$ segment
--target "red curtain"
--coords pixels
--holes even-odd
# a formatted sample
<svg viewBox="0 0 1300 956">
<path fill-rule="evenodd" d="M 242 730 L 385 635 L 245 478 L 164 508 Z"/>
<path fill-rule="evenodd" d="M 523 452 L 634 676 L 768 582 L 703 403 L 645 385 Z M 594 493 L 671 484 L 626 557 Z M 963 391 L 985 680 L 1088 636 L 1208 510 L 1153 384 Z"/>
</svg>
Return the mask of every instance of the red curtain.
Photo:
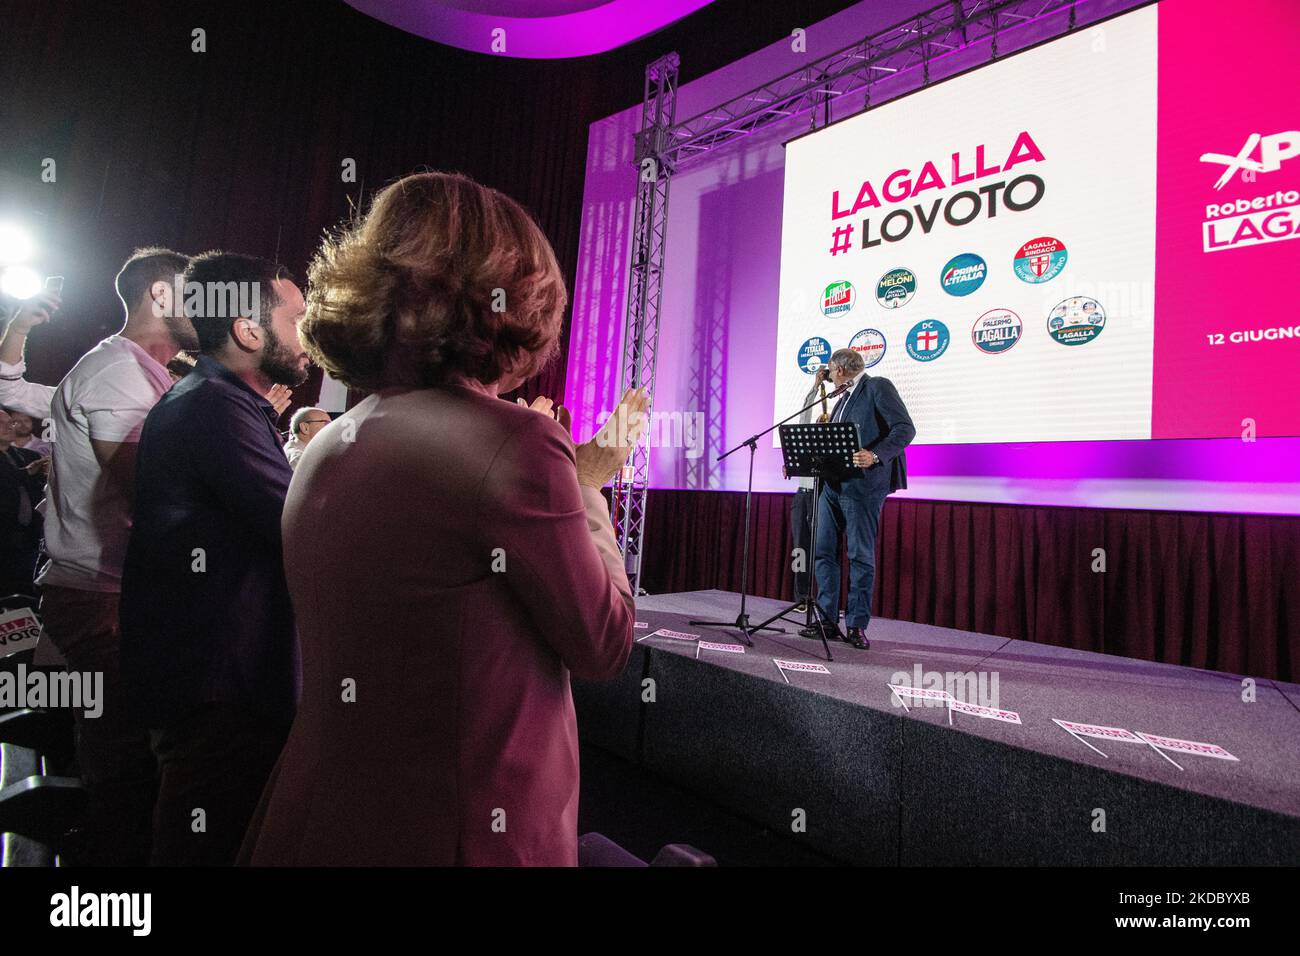
<svg viewBox="0 0 1300 956">
<path fill-rule="evenodd" d="M 1288 517 L 1019 506 L 889 498 L 883 512 L 873 610 L 881 616 L 1129 657 L 1292 681 L 1298 680 L 1300 643 L 1300 518 Z M 642 586 L 652 592 L 709 589 L 739 590 L 744 524 L 744 494 L 729 492 L 651 491 L 648 502 Z M 751 524 L 753 564 L 751 593 L 788 600 L 792 596 L 790 494 L 754 494 Z"/>
</svg>

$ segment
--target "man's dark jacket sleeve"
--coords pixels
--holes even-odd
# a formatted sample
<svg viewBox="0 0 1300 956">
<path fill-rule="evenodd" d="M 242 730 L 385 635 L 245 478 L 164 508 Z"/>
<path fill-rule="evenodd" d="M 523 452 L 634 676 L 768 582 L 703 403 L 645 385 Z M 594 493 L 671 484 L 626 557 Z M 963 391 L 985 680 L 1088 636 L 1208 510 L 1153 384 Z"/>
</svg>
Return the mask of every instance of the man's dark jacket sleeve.
<svg viewBox="0 0 1300 956">
<path fill-rule="evenodd" d="M 868 450 L 873 451 L 883 464 L 888 462 L 902 453 L 904 449 L 916 436 L 916 429 L 896 388 L 890 380 L 882 378 L 876 378 L 872 380 L 876 410 L 888 428 L 881 440 Z"/>
</svg>

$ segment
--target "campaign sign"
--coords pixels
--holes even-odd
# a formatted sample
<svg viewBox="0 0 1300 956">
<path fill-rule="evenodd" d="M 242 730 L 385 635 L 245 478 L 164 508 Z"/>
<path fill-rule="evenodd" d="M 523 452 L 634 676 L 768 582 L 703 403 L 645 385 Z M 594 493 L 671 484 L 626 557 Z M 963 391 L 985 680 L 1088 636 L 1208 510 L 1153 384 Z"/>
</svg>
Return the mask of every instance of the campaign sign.
<svg viewBox="0 0 1300 956">
<path fill-rule="evenodd" d="M 1068 253 L 1064 244 L 1053 237 L 1040 237 L 1026 242 L 1017 252 L 1013 262 L 1013 269 L 1018 278 L 1025 282 L 1033 284 L 1045 283 L 1056 277 L 1065 267 L 1068 257 Z"/>
<path fill-rule="evenodd" d="M 950 710 L 975 716 L 986 719 L 992 719 L 1017 724 L 1021 724 L 1019 713 L 987 706 L 967 703 L 951 698 L 948 705 Z"/>
<path fill-rule="evenodd" d="M 1224 760 L 1239 761 L 1239 759 L 1218 745 L 1202 742 L 1198 742 L 1145 733 L 1137 732 L 1138 736 L 1155 747 L 1176 752 L 1195 754 Z"/>
<path fill-rule="evenodd" d="M 924 699 L 950 701 L 952 696 L 946 691 L 937 689 L 917 688 L 906 685 L 887 684 L 894 693 L 900 697 L 909 697 L 915 699 Z"/>
<path fill-rule="evenodd" d="M 908 356 L 917 361 L 929 362 L 938 358 L 945 353 L 950 343 L 950 335 L 947 326 L 936 318 L 917 323 L 906 335 L 905 346 Z"/>
<path fill-rule="evenodd" d="M 6 657 L 36 647 L 42 632 L 41 626 L 33 611 L 28 608 L 20 608 L 0 614 L 0 657 Z"/>
<path fill-rule="evenodd" d="M 1105 739 L 1139 743 L 1143 742 L 1140 737 L 1127 729 L 1096 725 L 1053 719 L 1061 727 L 1072 734 Z"/>
<path fill-rule="evenodd" d="M 1084 296 L 1076 296 L 1063 301 L 1053 308 L 1048 319 L 1048 331 L 1052 338 L 1063 345 L 1074 346 L 1086 344 L 1100 335 L 1105 325 L 1106 319 L 1104 310 L 1096 299 Z"/>
<path fill-rule="evenodd" d="M 699 641 L 697 645 L 699 649 L 718 651 L 726 653 L 732 653 L 745 654 L 744 646 L 735 644 L 705 641 Z"/>
<path fill-rule="evenodd" d="M 876 329 L 868 328 L 860 331 L 852 338 L 848 347 L 862 356 L 865 368 L 870 368 L 878 364 L 885 356 L 887 345 L 884 334 Z"/>
<path fill-rule="evenodd" d="M 791 671 L 824 674 L 830 674 L 829 670 L 822 664 L 807 662 L 797 662 L 773 658 L 773 662 L 777 667 L 784 680 L 789 684 L 789 679 L 786 675 L 786 671 Z"/>
<path fill-rule="evenodd" d="M 1000 308 L 988 311 L 977 319 L 972 329 L 972 342 L 979 350 L 987 354 L 1000 354 L 1009 350 L 1020 341 L 1023 331 L 1023 324 L 1019 316 L 1009 309 Z"/>
<path fill-rule="evenodd" d="M 839 281 L 827 285 L 822 294 L 821 307 L 823 315 L 830 317 L 850 311 L 855 301 L 855 289 L 849 281 Z"/>
<path fill-rule="evenodd" d="M 987 276 L 987 265 L 983 258 L 973 253 L 962 253 L 949 260 L 941 270 L 941 286 L 946 293 L 960 297 L 970 295 L 981 287 Z"/>
<path fill-rule="evenodd" d="M 798 357 L 799 366 L 807 374 L 814 374 L 827 363 L 832 352 L 830 344 L 827 340 L 821 337 L 811 337 L 800 346 Z"/>
<path fill-rule="evenodd" d="M 877 282 L 876 295 L 878 303 L 888 309 L 900 308 L 912 299 L 916 291 L 916 277 L 910 269 L 898 268 L 888 272 Z"/>
<path fill-rule="evenodd" d="M 1095 752 L 1105 758 L 1106 754 L 1083 738 L 1088 737 L 1115 741 L 1136 743 L 1141 744 L 1146 742 L 1132 732 L 1126 729 L 1066 721 L 1053 718 L 1053 722 L 1064 729 L 1079 742 Z"/>
<path fill-rule="evenodd" d="M 945 690 L 912 687 L 908 685 L 895 685 L 889 682 L 888 686 L 905 710 L 911 713 L 905 699 L 939 701 L 946 703 L 951 703 L 951 695 Z"/>
<path fill-rule="evenodd" d="M 690 641 L 694 641 L 698 639 L 700 635 L 683 632 L 674 631 L 666 628 L 662 628 L 656 631 L 637 639 L 638 641 L 656 637 L 661 637 L 675 640 Z"/>
</svg>

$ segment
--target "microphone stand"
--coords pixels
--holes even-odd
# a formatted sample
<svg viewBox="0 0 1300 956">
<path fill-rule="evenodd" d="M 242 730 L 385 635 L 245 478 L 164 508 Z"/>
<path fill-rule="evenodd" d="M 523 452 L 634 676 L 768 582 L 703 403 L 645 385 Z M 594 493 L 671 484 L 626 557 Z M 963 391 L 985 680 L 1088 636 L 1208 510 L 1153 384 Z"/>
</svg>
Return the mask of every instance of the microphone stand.
<svg viewBox="0 0 1300 956">
<path fill-rule="evenodd" d="M 746 492 L 741 577 L 741 600 L 739 613 L 734 621 L 708 620 L 691 620 L 687 623 L 691 626 L 733 627 L 741 631 L 741 643 L 748 647 L 753 647 L 752 635 L 763 629 L 777 633 L 786 633 L 783 629 L 765 626 L 754 627 L 750 625 L 746 606 L 750 574 L 750 533 L 753 472 L 757 441 L 784 424 L 822 403 L 824 399 L 819 397 L 812 402 L 761 432 L 754 435 L 718 456 L 720 462 L 746 446 L 750 451 L 748 483 Z M 850 388 L 847 383 L 826 396 L 825 400 L 844 394 Z"/>
</svg>

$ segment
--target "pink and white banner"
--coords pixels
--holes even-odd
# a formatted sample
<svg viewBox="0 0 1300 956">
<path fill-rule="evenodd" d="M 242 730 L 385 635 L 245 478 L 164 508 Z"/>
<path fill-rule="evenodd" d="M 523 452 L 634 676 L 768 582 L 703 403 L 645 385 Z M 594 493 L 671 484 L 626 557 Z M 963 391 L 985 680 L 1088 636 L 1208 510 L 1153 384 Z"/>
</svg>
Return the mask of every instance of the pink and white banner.
<svg viewBox="0 0 1300 956">
<path fill-rule="evenodd" d="M 954 698 L 949 701 L 949 710 L 986 719 L 990 719 L 1017 724 L 1022 724 L 1019 714 L 1013 711 L 981 705 L 965 703 Z"/>
<path fill-rule="evenodd" d="M 1156 748 L 1175 752 L 1192 754 L 1232 761 L 1240 760 L 1217 744 L 1192 741 L 1158 735 L 1137 732 L 1138 736 Z"/>
<path fill-rule="evenodd" d="M 917 426 L 917 444 L 1300 436 L 1300 321 L 1289 295 L 1300 265 L 1300 113 L 1292 76 L 1300 45 L 1300 4 L 1294 0 L 1166 0 L 1094 25 L 795 139 L 787 147 L 774 396 L 775 408 L 797 408 L 817 370 L 837 348 L 855 349 L 873 376 L 887 376 L 897 385 Z"/>
</svg>

